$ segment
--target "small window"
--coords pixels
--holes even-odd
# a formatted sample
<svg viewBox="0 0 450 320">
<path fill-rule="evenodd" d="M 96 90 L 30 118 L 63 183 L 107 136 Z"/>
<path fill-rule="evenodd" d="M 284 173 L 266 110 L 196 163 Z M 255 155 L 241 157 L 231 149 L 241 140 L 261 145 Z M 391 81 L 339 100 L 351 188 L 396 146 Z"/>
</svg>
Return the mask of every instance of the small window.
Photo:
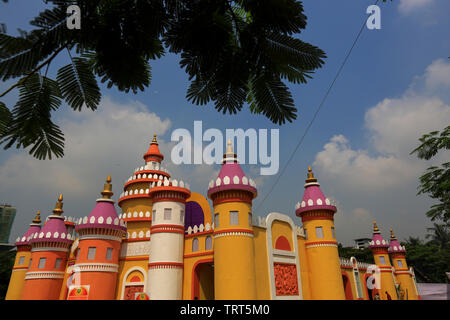
<svg viewBox="0 0 450 320">
<path fill-rule="evenodd" d="M 24 263 L 24 259 L 25 257 L 24 256 L 20 256 L 19 260 L 18 265 L 23 265 Z"/>
<path fill-rule="evenodd" d="M 40 257 L 39 262 L 38 268 L 41 269 L 45 268 L 46 260 L 46 258 L 41 258 Z"/>
<path fill-rule="evenodd" d="M 398 267 L 402 268 L 403 266 L 402 261 L 401 260 L 397 260 Z"/>
<path fill-rule="evenodd" d="M 307 229 L 304 229 L 305 239 L 306 240 L 308 240 L 308 236 Z"/>
<path fill-rule="evenodd" d="M 332 237 L 335 238 L 336 238 L 335 233 L 335 228 L 333 227 L 331 227 Z"/>
<path fill-rule="evenodd" d="M 248 213 L 248 220 L 249 218 L 248 222 L 250 227 L 252 226 L 252 214 L 250 213 Z"/>
<path fill-rule="evenodd" d="M 238 225 L 239 223 L 239 215 L 238 211 L 231 211 L 229 212 L 230 218 L 230 225 Z"/>
<path fill-rule="evenodd" d="M 59 269 L 61 266 L 62 259 L 61 258 L 57 258 L 55 264 L 55 269 Z"/>
<path fill-rule="evenodd" d="M 205 240 L 205 250 L 211 250 L 212 248 L 212 240 L 211 236 L 207 236 Z"/>
<path fill-rule="evenodd" d="M 314 228 L 316 229 L 316 238 L 324 238 L 323 229 L 322 227 L 318 227 Z"/>
<path fill-rule="evenodd" d="M 194 238 L 192 244 L 192 252 L 195 252 L 199 250 L 199 240 L 196 238 Z"/>
<path fill-rule="evenodd" d="M 78 260 L 79 259 L 80 251 L 82 249 L 78 248 L 76 254 L 76 259 Z"/>
<path fill-rule="evenodd" d="M 28 268 L 30 268 L 32 264 L 32 259 L 30 259 Z"/>
<path fill-rule="evenodd" d="M 385 264 L 386 262 L 385 261 L 385 257 L 383 256 L 379 256 L 380 262 L 380 264 Z"/>
<path fill-rule="evenodd" d="M 171 216 L 172 210 L 171 208 L 165 208 L 164 211 L 164 220 L 171 220 Z"/>
<path fill-rule="evenodd" d="M 217 212 L 214 216 L 214 224 L 215 228 L 219 227 L 219 215 Z"/>
<path fill-rule="evenodd" d="M 88 255 L 87 259 L 90 260 L 91 260 L 95 259 L 96 247 L 89 247 L 88 250 Z"/>
<path fill-rule="evenodd" d="M 113 248 L 107 248 L 106 256 L 106 260 L 112 260 Z"/>
<path fill-rule="evenodd" d="M 184 211 L 185 210 L 180 210 L 180 223 L 184 224 L 184 213 L 185 215 Z"/>
<path fill-rule="evenodd" d="M 156 220 L 156 209 L 152 211 L 152 220 Z"/>
</svg>

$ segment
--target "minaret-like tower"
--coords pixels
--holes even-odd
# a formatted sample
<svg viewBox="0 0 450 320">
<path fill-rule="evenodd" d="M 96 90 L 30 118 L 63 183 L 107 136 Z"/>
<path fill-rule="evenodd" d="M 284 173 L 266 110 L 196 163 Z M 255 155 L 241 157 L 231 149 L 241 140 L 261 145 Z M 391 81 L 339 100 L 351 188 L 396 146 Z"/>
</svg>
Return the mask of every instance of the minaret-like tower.
<svg viewBox="0 0 450 320">
<path fill-rule="evenodd" d="M 115 300 L 115 295 L 118 269 L 119 265 L 119 255 L 121 242 L 126 232 L 125 222 L 119 219 L 114 205 L 114 201 L 111 198 L 113 194 L 110 175 L 108 175 L 101 198 L 97 199 L 97 203 L 90 215 L 80 219 L 78 225 L 74 228 L 79 234 L 79 241 L 75 263 L 73 269 L 72 285 L 69 287 L 67 299 L 77 299 L 77 291 L 85 289 L 87 299 L 92 300 Z"/>
<path fill-rule="evenodd" d="M 405 257 L 406 253 L 405 247 L 400 245 L 391 228 L 390 230 L 391 235 L 390 238 L 390 243 L 389 247 L 388 252 L 392 260 L 392 263 L 395 269 L 395 274 L 397 282 L 400 286 L 399 294 L 402 295 L 404 300 L 418 300 L 418 296 L 416 290 L 415 284 L 411 274 L 410 273 Z"/>
<path fill-rule="evenodd" d="M 47 221 L 44 226 L 39 232 L 35 232 L 30 240 L 31 248 L 31 262 L 30 267 L 25 277 L 25 281 L 22 293 L 22 300 L 58 300 L 62 286 L 69 249 L 73 241 L 70 233 L 68 233 L 64 223 L 63 210 L 63 197 L 61 193 L 51 216 L 49 216 Z"/>
<path fill-rule="evenodd" d="M 16 239 L 15 245 L 17 249 L 17 252 L 5 300 L 21 300 L 23 285 L 24 287 L 25 276 L 30 264 L 31 253 L 31 249 L 30 240 L 34 233 L 39 232 L 41 228 L 40 211 L 38 211 L 29 228 L 25 234 L 20 238 Z"/>
<path fill-rule="evenodd" d="M 156 183 L 152 182 L 149 189 L 149 196 L 152 200 L 153 206 L 150 246 L 148 269 L 147 294 L 151 300 L 182 300 L 183 275 L 184 231 L 185 209 L 186 199 L 191 195 L 188 186 L 183 181 L 171 180 L 160 180 Z"/>
<path fill-rule="evenodd" d="M 390 263 L 388 252 L 388 248 L 389 246 L 388 242 L 384 240 L 376 223 L 374 221 L 373 234 L 372 240 L 369 244 L 369 247 L 372 251 L 374 258 L 375 263 L 378 268 L 379 275 L 375 275 L 377 281 L 379 281 L 379 290 L 377 287 L 381 299 L 386 300 L 390 299 L 394 300 L 398 300 L 395 284 L 395 280 L 392 271 L 392 267 Z"/>
<path fill-rule="evenodd" d="M 130 177 L 126 180 L 119 198 L 118 204 L 121 208 L 121 212 L 120 216 L 127 224 L 127 236 L 122 243 L 119 267 L 119 281 L 115 299 L 134 299 L 137 292 L 146 292 L 147 279 L 150 244 L 150 230 L 152 223 L 152 200 L 149 196 L 149 185 L 153 183 L 170 179 L 170 174 L 161 164 L 164 158 L 159 149 L 157 138 L 155 134 L 146 153 L 142 156 L 146 163 L 144 165 L 135 169 Z M 127 283 L 127 279 L 130 273 L 139 273 L 141 280 L 140 282 L 145 285 L 137 286 L 132 283 Z"/>
<path fill-rule="evenodd" d="M 308 173 L 304 187 L 305 189 L 301 203 L 297 203 L 296 208 L 296 215 L 302 219 L 303 227 L 307 236 L 305 244 L 306 250 L 306 257 L 310 272 L 310 277 L 311 299 L 316 300 L 345 300 L 345 294 L 341 271 L 334 226 L 334 215 L 337 209 L 323 193 L 310 167 L 308 167 Z"/>
<path fill-rule="evenodd" d="M 227 150 L 223 157 L 222 166 L 217 179 L 210 182 L 207 196 L 213 201 L 214 215 L 214 287 L 216 300 L 252 300 L 257 298 L 256 289 L 254 248 L 252 218 L 252 201 L 257 195 L 257 190 L 254 181 L 246 177 L 239 164 L 231 145 L 231 141 L 228 141 Z"/>
</svg>

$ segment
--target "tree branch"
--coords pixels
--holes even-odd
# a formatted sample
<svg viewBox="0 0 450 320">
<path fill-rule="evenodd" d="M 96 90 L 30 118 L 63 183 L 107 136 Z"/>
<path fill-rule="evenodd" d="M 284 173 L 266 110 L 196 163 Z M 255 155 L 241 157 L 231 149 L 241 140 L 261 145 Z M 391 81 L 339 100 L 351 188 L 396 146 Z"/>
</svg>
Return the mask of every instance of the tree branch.
<svg viewBox="0 0 450 320">
<path fill-rule="evenodd" d="M 67 47 L 67 45 L 66 45 L 59 48 L 46 60 L 34 69 L 24 77 L 22 78 L 1 94 L 0 93 L 0 98 L 4 96 L 12 90 L 17 87 L 24 83 L 25 83 L 26 80 L 43 67 L 51 62 L 63 49 Z"/>
</svg>

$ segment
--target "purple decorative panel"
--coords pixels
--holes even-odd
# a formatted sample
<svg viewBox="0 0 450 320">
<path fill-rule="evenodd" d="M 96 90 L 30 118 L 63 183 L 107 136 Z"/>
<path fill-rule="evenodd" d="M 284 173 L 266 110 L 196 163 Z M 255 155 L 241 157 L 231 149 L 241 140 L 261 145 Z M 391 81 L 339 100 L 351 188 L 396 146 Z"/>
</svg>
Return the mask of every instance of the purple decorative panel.
<svg viewBox="0 0 450 320">
<path fill-rule="evenodd" d="M 190 225 L 193 228 L 195 225 L 200 226 L 200 224 L 204 224 L 204 213 L 200 205 L 194 201 L 190 201 L 186 203 L 185 210 L 185 230 L 186 232 Z"/>
</svg>

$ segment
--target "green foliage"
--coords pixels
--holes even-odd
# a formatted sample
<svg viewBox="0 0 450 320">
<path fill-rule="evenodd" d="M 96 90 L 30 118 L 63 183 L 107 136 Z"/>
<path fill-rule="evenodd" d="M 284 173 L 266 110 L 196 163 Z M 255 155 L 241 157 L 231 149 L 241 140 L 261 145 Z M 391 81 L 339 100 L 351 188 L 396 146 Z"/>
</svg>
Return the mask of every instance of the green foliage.
<svg viewBox="0 0 450 320">
<path fill-rule="evenodd" d="M 0 300 L 4 300 L 6 296 L 7 289 L 9 284 L 11 274 L 13 265 L 14 265 L 14 261 L 16 253 L 15 251 L 2 251 L 4 252 L 0 252 Z"/>
<path fill-rule="evenodd" d="M 344 247 L 339 242 L 338 249 L 338 253 L 340 257 L 350 259 L 352 256 L 356 258 L 356 260 L 360 262 L 371 263 L 371 264 L 375 263 L 374 260 L 372 252 L 369 248 L 364 248 L 360 249 L 349 247 Z"/>
<path fill-rule="evenodd" d="M 0 140 L 6 150 L 14 145 L 18 148 L 31 147 L 30 153 L 39 159 L 63 156 L 64 138 L 58 127 L 51 122 L 51 112 L 64 100 L 75 110 L 81 110 L 85 107 L 95 111 L 101 99 L 97 78 L 109 88 L 115 87 L 120 91 L 138 93 L 150 85 L 152 75 L 150 61 L 162 57 L 166 50 L 181 55 L 180 67 L 185 69 L 191 82 L 186 95 L 187 100 L 200 106 L 212 101 L 218 112 L 233 114 L 241 110 L 247 101 L 252 112 L 264 115 L 274 123 L 282 124 L 296 120 L 297 112 L 291 92 L 283 81 L 304 85 L 316 69 L 324 65 L 325 54 L 321 49 L 300 40 L 297 36 L 307 25 L 301 1 L 289 0 L 241 0 L 237 1 L 207 0 L 124 1 L 120 0 L 47 0 L 49 7 L 29 22 L 36 28 L 29 32 L 22 31 L 18 38 L 0 32 L 0 79 L 5 80 L 15 78 L 20 78 L 12 87 L 0 94 L 0 98 L 15 88 L 21 89 L 21 97 L 8 116 L 0 124 Z M 81 30 L 69 30 L 66 26 L 66 8 L 75 2 L 81 9 Z M 42 74 L 61 52 L 68 52 L 69 65 L 59 66 L 56 82 Z M 5 105 L 0 103 L 0 113 L 7 114 Z M 53 100 L 53 105 L 48 106 L 40 105 Z M 38 90 L 32 92 L 28 89 L 34 85 Z"/>
<path fill-rule="evenodd" d="M 448 283 L 447 275 L 444 273 L 450 271 L 450 246 L 448 240 L 450 236 L 448 228 L 444 237 L 448 241 L 441 241 L 442 234 L 434 234 L 431 241 L 424 243 L 419 238 L 409 238 L 405 243 L 401 243 L 406 247 L 406 258 L 408 265 L 413 267 L 417 278 L 418 282 L 441 283 Z M 442 227 L 439 228 L 442 232 Z"/>
<path fill-rule="evenodd" d="M 419 190 L 418 194 L 429 194 L 430 197 L 439 201 L 439 203 L 432 205 L 429 211 L 426 213 L 433 221 L 437 219 L 445 222 L 450 220 L 450 162 L 446 162 L 439 166 L 432 166 L 426 169 L 426 173 L 421 176 Z M 422 143 L 418 147 L 411 152 L 410 154 L 417 153 L 418 158 L 428 160 L 435 156 L 440 150 L 450 150 L 450 125 L 440 132 L 436 131 L 424 135 L 418 140 Z"/>
</svg>

